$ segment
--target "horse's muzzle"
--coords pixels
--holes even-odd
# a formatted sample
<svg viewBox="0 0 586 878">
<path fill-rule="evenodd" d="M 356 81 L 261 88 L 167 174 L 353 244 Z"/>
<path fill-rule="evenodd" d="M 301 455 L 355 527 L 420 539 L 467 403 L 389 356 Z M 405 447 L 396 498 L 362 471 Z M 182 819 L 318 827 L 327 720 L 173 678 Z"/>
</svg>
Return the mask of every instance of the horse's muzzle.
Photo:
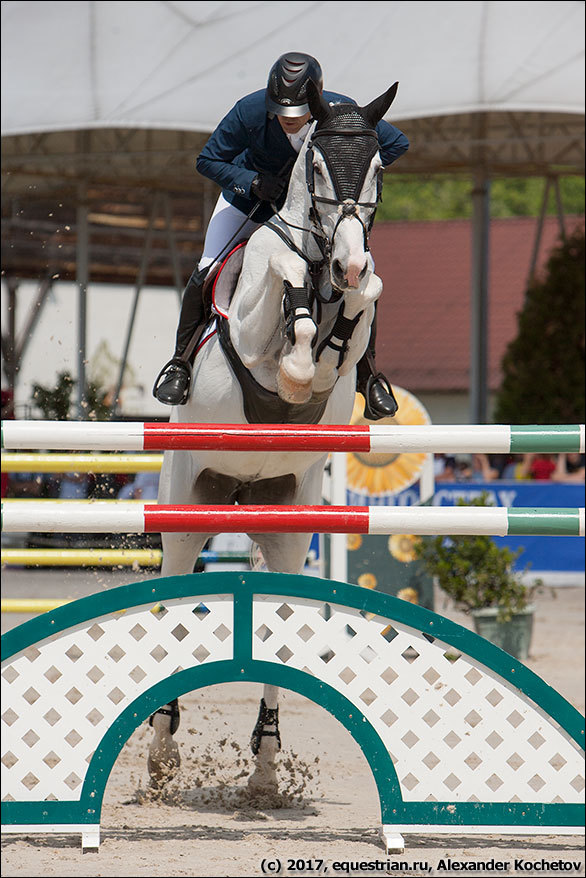
<svg viewBox="0 0 586 878">
<path fill-rule="evenodd" d="M 332 281 L 335 287 L 344 290 L 349 288 L 354 289 L 358 288 L 368 269 L 368 260 L 365 258 L 362 265 L 353 261 L 349 261 L 345 267 L 340 260 L 336 258 L 332 261 L 331 268 Z"/>
</svg>

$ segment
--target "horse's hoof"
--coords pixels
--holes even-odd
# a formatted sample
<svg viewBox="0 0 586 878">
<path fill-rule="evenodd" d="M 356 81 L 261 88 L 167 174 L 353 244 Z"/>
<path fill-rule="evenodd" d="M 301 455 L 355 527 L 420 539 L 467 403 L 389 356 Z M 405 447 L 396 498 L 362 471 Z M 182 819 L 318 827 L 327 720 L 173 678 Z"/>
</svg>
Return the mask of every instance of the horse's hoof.
<svg viewBox="0 0 586 878">
<path fill-rule="evenodd" d="M 278 792 L 278 783 L 275 763 L 270 763 L 266 766 L 256 766 L 252 775 L 248 778 L 247 785 L 249 791 L 256 794 L 271 795 L 276 795 Z"/>
<path fill-rule="evenodd" d="M 312 381 L 302 383 L 289 376 L 282 366 L 277 375 L 277 391 L 280 398 L 289 403 L 298 404 L 308 403 L 312 395 Z"/>
<path fill-rule="evenodd" d="M 160 789 L 175 777 L 180 767 L 181 762 L 179 750 L 177 743 L 170 737 L 161 741 L 153 741 L 149 750 L 147 765 L 150 778 L 150 786 L 155 789 Z"/>
</svg>

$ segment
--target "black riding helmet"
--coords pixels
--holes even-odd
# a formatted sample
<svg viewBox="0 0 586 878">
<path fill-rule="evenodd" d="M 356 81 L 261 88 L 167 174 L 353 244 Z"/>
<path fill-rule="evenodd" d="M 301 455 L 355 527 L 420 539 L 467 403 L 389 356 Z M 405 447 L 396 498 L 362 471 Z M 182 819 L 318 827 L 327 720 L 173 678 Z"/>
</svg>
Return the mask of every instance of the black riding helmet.
<svg viewBox="0 0 586 878">
<path fill-rule="evenodd" d="M 302 116 L 309 112 L 309 106 L 307 102 L 307 84 L 310 79 L 314 81 L 320 90 L 323 86 L 323 77 L 321 67 L 316 58 L 304 53 L 290 52 L 281 56 L 272 67 L 269 74 L 265 98 L 266 108 L 269 114 L 290 117 L 297 117 Z"/>
</svg>

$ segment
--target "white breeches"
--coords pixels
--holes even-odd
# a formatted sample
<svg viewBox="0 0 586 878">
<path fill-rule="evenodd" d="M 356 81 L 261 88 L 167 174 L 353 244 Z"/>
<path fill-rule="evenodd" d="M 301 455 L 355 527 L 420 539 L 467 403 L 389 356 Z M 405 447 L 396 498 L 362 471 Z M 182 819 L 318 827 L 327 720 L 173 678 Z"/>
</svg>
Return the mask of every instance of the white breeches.
<svg viewBox="0 0 586 878">
<path fill-rule="evenodd" d="M 247 239 L 260 225 L 251 220 L 247 221 L 236 238 L 230 244 L 228 249 L 226 245 L 246 219 L 246 215 L 232 205 L 220 194 L 207 229 L 202 256 L 198 264 L 198 269 L 202 269 L 215 261 L 220 257 L 224 256 L 240 242 Z"/>
</svg>

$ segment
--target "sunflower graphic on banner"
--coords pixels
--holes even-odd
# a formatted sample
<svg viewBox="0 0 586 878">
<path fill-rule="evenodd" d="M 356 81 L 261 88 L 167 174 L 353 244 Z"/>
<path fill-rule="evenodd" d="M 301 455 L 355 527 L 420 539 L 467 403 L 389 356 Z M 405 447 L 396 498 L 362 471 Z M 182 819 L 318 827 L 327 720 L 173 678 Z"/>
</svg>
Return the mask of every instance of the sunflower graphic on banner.
<svg viewBox="0 0 586 878">
<path fill-rule="evenodd" d="M 413 505 L 421 501 L 419 482 L 428 456 L 424 453 L 348 453 L 347 458 L 347 488 L 349 492 L 349 505 Z M 399 406 L 396 417 L 382 419 L 376 424 L 411 425 L 426 425 L 431 423 L 430 417 L 421 403 L 409 392 L 394 385 L 393 390 Z M 362 416 L 364 401 L 361 395 L 357 393 L 351 421 L 352 424 L 372 424 Z"/>
</svg>

